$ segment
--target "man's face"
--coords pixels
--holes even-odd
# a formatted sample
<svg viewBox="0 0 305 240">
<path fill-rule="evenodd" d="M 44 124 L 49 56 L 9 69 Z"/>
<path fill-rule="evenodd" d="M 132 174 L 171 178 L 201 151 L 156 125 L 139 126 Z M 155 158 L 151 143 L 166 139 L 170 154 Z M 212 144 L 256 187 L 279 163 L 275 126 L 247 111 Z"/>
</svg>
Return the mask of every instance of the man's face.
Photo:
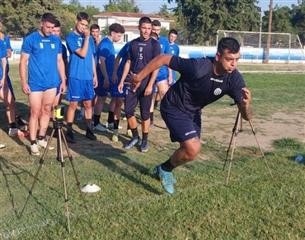
<svg viewBox="0 0 305 240">
<path fill-rule="evenodd" d="M 55 25 L 56 24 L 52 23 L 45 21 L 47 22 L 42 22 L 41 25 L 41 32 L 46 36 L 51 36 L 49 35 L 53 34 L 53 30 Z"/>
<path fill-rule="evenodd" d="M 218 52 L 217 54 L 217 58 L 218 62 L 222 65 L 223 70 L 228 73 L 232 73 L 237 67 L 237 63 L 240 57 L 240 52 L 236 53 L 231 53 L 227 48 L 221 56 Z"/>
<path fill-rule="evenodd" d="M 177 37 L 177 35 L 173 33 L 170 33 L 168 38 L 170 43 L 174 43 L 176 41 Z"/>
<path fill-rule="evenodd" d="M 146 40 L 150 38 L 150 36 L 152 29 L 152 24 L 150 23 L 143 23 L 139 26 L 140 36 L 142 37 Z"/>
<path fill-rule="evenodd" d="M 112 41 L 116 43 L 117 42 L 121 41 L 122 35 L 122 33 L 113 32 L 112 30 L 111 35 Z"/>
<path fill-rule="evenodd" d="M 84 20 L 78 21 L 76 23 L 76 30 L 80 33 L 84 33 L 88 28 L 88 23 L 89 25 L 88 21 L 83 19 Z"/>
<path fill-rule="evenodd" d="M 159 37 L 160 36 L 161 28 L 161 26 L 152 26 L 152 32 L 156 33 Z"/>
<path fill-rule="evenodd" d="M 61 35 L 61 28 L 59 27 L 54 27 L 53 29 L 53 33 L 52 34 L 57 36 L 60 37 Z"/>
<path fill-rule="evenodd" d="M 93 38 L 95 39 L 99 39 L 100 35 L 100 30 L 98 29 L 92 29 L 90 33 Z"/>
</svg>

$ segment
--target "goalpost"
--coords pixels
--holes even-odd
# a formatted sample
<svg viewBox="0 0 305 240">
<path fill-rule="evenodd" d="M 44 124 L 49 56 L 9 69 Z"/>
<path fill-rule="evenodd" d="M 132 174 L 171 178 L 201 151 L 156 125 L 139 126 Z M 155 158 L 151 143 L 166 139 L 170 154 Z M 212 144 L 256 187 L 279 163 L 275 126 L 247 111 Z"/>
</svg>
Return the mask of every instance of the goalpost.
<svg viewBox="0 0 305 240">
<path fill-rule="evenodd" d="M 269 53 L 271 62 L 273 60 L 282 61 L 286 63 L 292 62 L 295 60 L 305 60 L 305 53 L 303 47 L 297 34 L 285 33 L 277 33 L 259 32 L 241 31 L 219 30 L 217 32 L 217 41 L 223 37 L 233 37 L 239 41 L 243 50 L 248 54 L 247 59 L 251 58 L 254 60 L 264 60 L 266 52 L 267 46 L 267 40 L 269 33 L 271 36 L 271 40 L 269 48 L 270 49 Z"/>
</svg>

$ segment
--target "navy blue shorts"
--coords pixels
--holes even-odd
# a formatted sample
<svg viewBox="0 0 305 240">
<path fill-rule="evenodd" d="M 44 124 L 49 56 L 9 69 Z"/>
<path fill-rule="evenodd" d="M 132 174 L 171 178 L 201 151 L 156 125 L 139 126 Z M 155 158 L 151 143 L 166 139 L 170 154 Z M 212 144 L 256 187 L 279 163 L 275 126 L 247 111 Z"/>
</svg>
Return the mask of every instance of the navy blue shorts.
<svg viewBox="0 0 305 240">
<path fill-rule="evenodd" d="M 148 96 L 144 96 L 145 87 L 142 84 L 140 87 L 136 92 L 134 92 L 130 89 L 130 85 L 129 84 L 126 88 L 125 107 L 125 113 L 127 118 L 134 116 L 135 109 L 139 101 L 140 105 L 140 109 L 141 119 L 142 120 L 144 121 L 149 119 L 150 117 L 150 108 L 152 100 L 152 93 Z"/>
<path fill-rule="evenodd" d="M 160 107 L 161 115 L 167 126 L 170 132 L 170 137 L 172 142 L 183 142 L 189 139 L 196 137 L 200 138 L 201 132 L 201 110 L 193 114 L 187 113 L 182 111 L 178 108 L 163 101 L 162 100 Z"/>
<path fill-rule="evenodd" d="M 99 77 L 98 81 L 98 85 L 97 88 L 94 89 L 96 95 L 100 97 L 103 97 L 108 96 L 109 90 L 109 89 L 104 88 L 104 79 L 100 79 Z"/>
<path fill-rule="evenodd" d="M 10 90 L 14 99 L 15 100 L 16 100 L 12 85 L 9 75 L 5 76 L 7 77 L 7 81 L 8 87 Z"/>
<path fill-rule="evenodd" d="M 126 96 L 126 84 L 124 84 L 123 91 L 121 94 L 118 90 L 118 84 L 116 83 L 117 84 L 110 83 L 110 93 L 111 97 L 125 98 L 124 97 Z"/>
</svg>

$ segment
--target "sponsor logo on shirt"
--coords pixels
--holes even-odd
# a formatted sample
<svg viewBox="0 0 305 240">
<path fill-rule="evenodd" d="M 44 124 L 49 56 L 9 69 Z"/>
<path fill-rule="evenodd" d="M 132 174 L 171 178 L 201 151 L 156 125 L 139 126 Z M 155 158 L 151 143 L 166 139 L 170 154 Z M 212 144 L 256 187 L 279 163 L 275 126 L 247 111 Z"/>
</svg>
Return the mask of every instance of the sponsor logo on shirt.
<svg viewBox="0 0 305 240">
<path fill-rule="evenodd" d="M 187 136 L 191 134 L 196 133 L 196 132 L 197 131 L 193 130 L 189 132 L 184 133 L 186 134 L 184 135 Z"/>
<path fill-rule="evenodd" d="M 223 83 L 223 80 L 222 79 L 218 79 L 211 77 L 210 80 L 215 82 L 222 83 Z"/>
<path fill-rule="evenodd" d="M 44 47 L 43 43 L 41 41 L 40 43 L 40 49 L 43 49 Z"/>
<path fill-rule="evenodd" d="M 222 93 L 222 89 L 218 88 L 217 87 L 214 91 L 214 95 L 217 96 L 221 94 Z"/>
<path fill-rule="evenodd" d="M 50 40 L 48 39 L 43 39 L 40 41 L 45 42 L 50 42 Z"/>
</svg>

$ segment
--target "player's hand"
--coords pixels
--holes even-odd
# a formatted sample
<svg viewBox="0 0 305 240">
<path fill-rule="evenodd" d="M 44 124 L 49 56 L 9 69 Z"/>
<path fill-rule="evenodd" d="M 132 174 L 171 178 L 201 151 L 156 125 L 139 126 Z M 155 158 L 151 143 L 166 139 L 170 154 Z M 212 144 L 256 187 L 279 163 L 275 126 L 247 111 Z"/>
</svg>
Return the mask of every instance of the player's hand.
<svg viewBox="0 0 305 240">
<path fill-rule="evenodd" d="M 63 94 L 66 90 L 66 84 L 62 82 L 60 86 L 60 93 Z"/>
<path fill-rule="evenodd" d="M 242 96 L 243 96 L 242 100 L 243 104 L 248 105 L 251 103 L 252 98 L 250 90 L 246 88 L 242 88 Z"/>
<path fill-rule="evenodd" d="M 116 73 L 113 73 L 112 78 L 112 83 L 115 84 L 117 83 L 118 79 L 118 77 Z"/>
<path fill-rule="evenodd" d="M 90 35 L 90 31 L 88 27 L 86 27 L 83 31 L 83 33 L 85 37 L 89 37 Z"/>
<path fill-rule="evenodd" d="M 123 87 L 124 85 L 121 81 L 118 86 L 118 91 L 119 93 L 123 93 Z"/>
<path fill-rule="evenodd" d="M 23 83 L 25 84 L 22 84 L 22 90 L 24 94 L 29 95 L 31 92 L 29 85 L 27 83 Z"/>
<path fill-rule="evenodd" d="M 144 96 L 148 96 L 152 94 L 152 92 L 153 88 L 151 86 L 147 86 L 144 93 Z"/>
<path fill-rule="evenodd" d="M 109 89 L 110 83 L 109 82 L 109 78 L 108 77 L 104 79 L 103 86 L 105 89 Z"/>
<path fill-rule="evenodd" d="M 93 87 L 96 88 L 98 87 L 98 81 L 96 76 L 94 76 L 93 79 Z"/>
<path fill-rule="evenodd" d="M 141 83 L 141 82 L 137 74 L 135 74 L 132 72 L 130 72 L 130 74 L 132 81 L 132 88 L 133 92 L 137 92 L 136 91 L 139 87 Z"/>
</svg>

